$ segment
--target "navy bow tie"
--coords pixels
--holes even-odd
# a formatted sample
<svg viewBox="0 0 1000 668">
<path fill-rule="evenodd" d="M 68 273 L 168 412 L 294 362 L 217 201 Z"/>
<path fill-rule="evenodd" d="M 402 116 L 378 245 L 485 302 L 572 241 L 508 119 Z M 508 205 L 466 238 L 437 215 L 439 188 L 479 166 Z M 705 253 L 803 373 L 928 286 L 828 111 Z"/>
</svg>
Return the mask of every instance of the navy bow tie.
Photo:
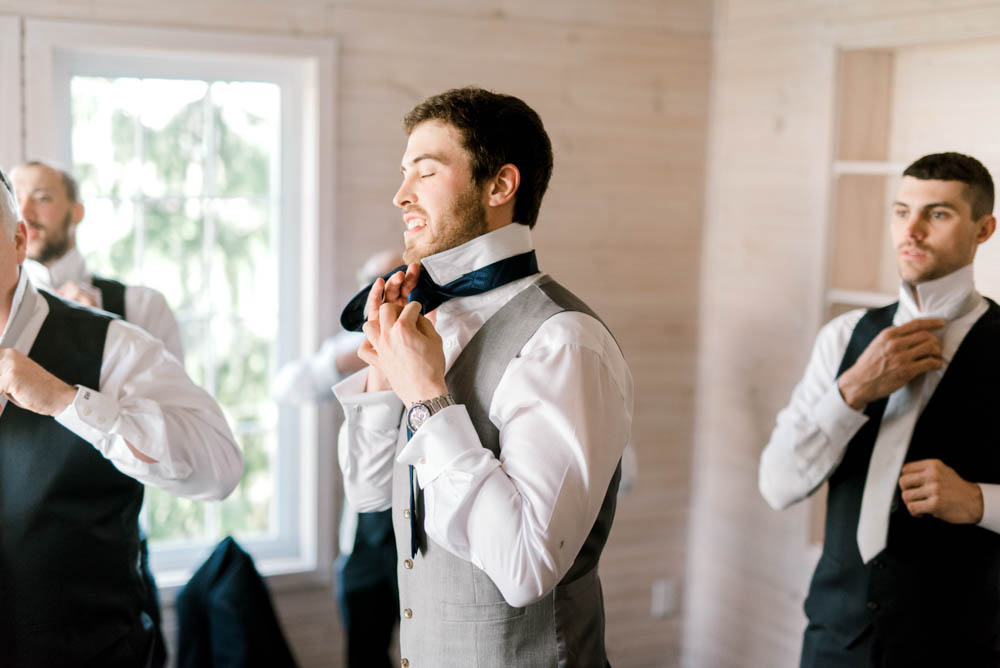
<svg viewBox="0 0 1000 668">
<path fill-rule="evenodd" d="M 423 269 L 419 273 L 417 285 L 408 295 L 408 301 L 418 301 L 422 306 L 422 313 L 429 313 L 445 302 L 453 298 L 480 294 L 522 278 L 538 273 L 537 261 L 534 250 L 495 262 L 463 275 L 444 285 L 438 285 L 430 277 L 427 271 Z M 364 310 L 373 282 L 351 299 L 341 314 L 341 323 L 344 329 L 350 331 L 361 331 L 368 317 Z M 406 265 L 396 268 L 381 277 L 386 280 L 397 272 L 406 270 Z"/>
</svg>

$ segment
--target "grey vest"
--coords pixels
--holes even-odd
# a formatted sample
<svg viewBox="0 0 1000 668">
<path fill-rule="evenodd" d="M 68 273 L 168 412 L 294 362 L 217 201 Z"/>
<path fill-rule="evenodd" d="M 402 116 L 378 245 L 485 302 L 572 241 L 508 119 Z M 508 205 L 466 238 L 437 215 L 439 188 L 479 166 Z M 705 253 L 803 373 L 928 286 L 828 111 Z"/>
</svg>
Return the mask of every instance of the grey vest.
<svg viewBox="0 0 1000 668">
<path fill-rule="evenodd" d="M 401 614 L 400 643 L 403 665 L 413 668 L 564 668 L 604 668 L 608 665 L 604 644 L 604 606 L 597 565 L 612 524 L 620 472 L 619 465 L 609 485 L 598 518 L 568 573 L 552 592 L 525 608 L 511 608 L 485 572 L 447 551 L 423 534 L 419 553 L 410 559 L 410 525 L 403 511 L 409 507 L 408 467 L 397 462 L 394 469 L 393 516 L 397 547 Z M 492 396 L 507 366 L 545 320 L 562 311 L 580 311 L 596 317 L 582 301 L 545 276 L 515 296 L 479 329 L 446 376 L 448 387 L 458 402 L 465 405 L 483 445 L 500 456 L 499 431 L 487 417 Z M 405 429 L 401 429 L 397 452 L 406 444 Z"/>
</svg>

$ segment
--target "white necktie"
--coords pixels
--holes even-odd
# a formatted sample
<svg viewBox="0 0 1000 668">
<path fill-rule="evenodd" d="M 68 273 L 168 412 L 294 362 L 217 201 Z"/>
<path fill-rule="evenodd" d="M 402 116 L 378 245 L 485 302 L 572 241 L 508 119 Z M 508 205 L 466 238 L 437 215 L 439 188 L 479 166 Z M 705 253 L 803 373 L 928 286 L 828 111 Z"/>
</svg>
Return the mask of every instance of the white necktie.
<svg viewBox="0 0 1000 668">
<path fill-rule="evenodd" d="M 885 548 L 892 500 L 900 473 L 919 412 L 916 408 L 925 384 L 923 374 L 889 396 L 871 457 L 863 494 L 857 530 L 857 540 L 862 561 L 866 563 Z"/>
</svg>

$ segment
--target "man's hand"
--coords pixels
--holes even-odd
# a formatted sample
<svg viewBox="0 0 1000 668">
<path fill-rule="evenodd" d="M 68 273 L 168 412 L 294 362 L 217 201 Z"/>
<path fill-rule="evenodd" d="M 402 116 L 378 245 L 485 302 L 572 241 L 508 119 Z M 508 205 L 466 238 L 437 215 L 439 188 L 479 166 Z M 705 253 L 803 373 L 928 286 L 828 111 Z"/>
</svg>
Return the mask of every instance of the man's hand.
<svg viewBox="0 0 1000 668">
<path fill-rule="evenodd" d="M 377 369 L 400 399 L 407 405 L 416 401 L 433 398 L 447 393 L 444 369 L 445 363 L 441 339 L 430 320 L 419 313 L 421 305 L 415 301 L 401 308 L 396 303 L 385 303 L 380 306 L 378 320 L 366 322 L 364 329 L 367 338 L 358 353 L 373 369 Z"/>
<path fill-rule="evenodd" d="M 67 299 L 78 303 L 87 306 L 99 308 L 100 296 L 99 290 L 93 286 L 70 280 L 65 283 L 55 290 L 55 294 Z"/>
<path fill-rule="evenodd" d="M 885 329 L 876 336 L 852 366 L 843 373 L 837 381 L 840 392 L 846 403 L 856 410 L 863 410 L 870 402 L 888 396 L 914 378 L 928 371 L 941 368 L 943 364 L 940 338 L 931 331 L 945 326 L 945 321 L 940 319 L 921 319 Z"/>
<path fill-rule="evenodd" d="M 906 463 L 903 467 L 899 481 L 902 492 L 902 498 L 910 514 L 916 517 L 929 515 L 950 523 L 963 524 L 976 524 L 983 518 L 984 506 L 982 491 L 978 484 L 969 482 L 963 479 L 951 468 L 938 459 L 929 459 Z"/>
<path fill-rule="evenodd" d="M 407 268 L 405 273 L 401 271 L 395 273 L 387 281 L 381 278 L 376 279 L 370 291 L 365 308 L 368 323 L 378 323 L 380 309 L 383 304 L 395 304 L 401 311 L 407 302 L 407 296 L 416 286 L 421 266 L 417 263 L 412 263 Z M 374 341 L 369 338 L 358 351 L 358 356 L 370 365 L 367 381 L 366 391 L 378 391 L 391 389 L 391 385 L 380 370 L 377 363 L 377 356 L 370 355 L 374 350 Z M 361 353 L 367 348 L 366 354 Z M 372 359 L 376 360 L 373 364 Z"/>
<path fill-rule="evenodd" d="M 17 406 L 35 413 L 52 416 L 58 415 L 74 400 L 77 389 L 56 377 L 25 355 L 12 348 L 0 348 L 0 392 L 5 393 Z"/>
</svg>

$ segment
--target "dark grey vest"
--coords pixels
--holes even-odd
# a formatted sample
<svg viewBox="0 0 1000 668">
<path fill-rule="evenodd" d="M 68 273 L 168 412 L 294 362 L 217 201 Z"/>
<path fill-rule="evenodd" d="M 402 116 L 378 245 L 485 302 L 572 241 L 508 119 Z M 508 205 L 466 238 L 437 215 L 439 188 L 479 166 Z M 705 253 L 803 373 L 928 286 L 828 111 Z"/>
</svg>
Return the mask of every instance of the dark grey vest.
<svg viewBox="0 0 1000 668">
<path fill-rule="evenodd" d="M 823 553 L 815 571 L 805 605 L 810 621 L 829 630 L 846 646 L 870 629 L 890 666 L 955 665 L 955 657 L 962 656 L 961 666 L 1000 666 L 1000 535 L 978 526 L 949 524 L 931 517 L 913 518 L 906 509 L 897 486 L 890 516 L 886 548 L 870 562 L 863 565 L 857 545 L 856 531 L 868 465 L 887 401 L 883 398 L 865 408 L 869 419 L 850 442 L 841 463 L 830 478 Z M 970 329 L 917 422 L 904 461 L 939 458 L 967 480 L 983 483 L 1000 483 L 1000 453 L 995 422 L 997 381 L 1000 376 L 1000 309 L 990 300 L 988 310 Z M 847 370 L 881 330 L 891 326 L 896 304 L 867 312 L 856 326 L 837 375 Z"/>
<path fill-rule="evenodd" d="M 92 446 L 49 417 L 26 411 L 9 402 L 0 417 L 0 648 L 1 666 L 80 666 L 135 630 L 145 594 L 138 563 L 139 547 L 137 518 L 143 495 L 143 485 L 121 473 Z M 45 292 L 39 293 L 49 304 L 49 313 L 28 356 L 67 383 L 98 388 L 105 338 L 110 318 L 90 309 L 73 306 Z"/>
<path fill-rule="evenodd" d="M 102 295 L 102 303 L 101 308 L 122 318 L 128 320 L 125 311 L 125 292 L 126 286 L 121 282 L 110 279 L 101 278 L 96 275 L 92 277 L 92 284 L 99 289 Z"/>
<path fill-rule="evenodd" d="M 422 536 L 420 553 L 410 560 L 410 522 L 403 516 L 409 500 L 408 467 L 397 462 L 394 472 L 393 501 L 401 607 L 400 640 L 401 653 L 410 668 L 604 668 L 608 665 L 604 644 L 604 606 L 597 565 L 612 524 L 621 467 L 612 478 L 597 519 L 572 567 L 556 588 L 540 600 L 524 608 L 510 607 L 486 573 Z M 458 402 L 465 405 L 484 447 L 500 456 L 499 431 L 487 417 L 493 393 L 507 366 L 544 321 L 563 310 L 594 314 L 583 302 L 546 276 L 516 295 L 479 329 L 447 374 L 447 385 Z M 401 429 L 397 450 L 406 444 L 405 429 Z"/>
</svg>

